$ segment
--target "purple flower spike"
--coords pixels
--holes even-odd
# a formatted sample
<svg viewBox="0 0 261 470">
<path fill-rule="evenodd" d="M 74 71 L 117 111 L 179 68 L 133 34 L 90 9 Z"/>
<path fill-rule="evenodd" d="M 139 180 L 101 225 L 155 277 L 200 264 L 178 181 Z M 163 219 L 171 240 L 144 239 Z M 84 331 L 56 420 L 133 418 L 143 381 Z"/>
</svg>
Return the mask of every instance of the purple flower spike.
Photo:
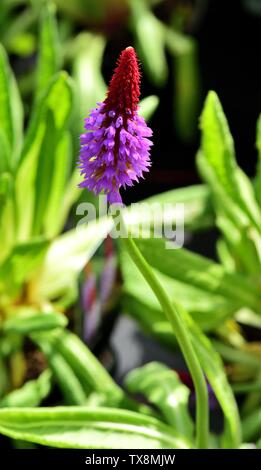
<svg viewBox="0 0 261 470">
<path fill-rule="evenodd" d="M 121 54 L 113 76 L 111 80 L 105 101 L 97 104 L 97 108 L 92 110 L 89 116 L 85 121 L 85 128 L 87 133 L 81 135 L 81 146 L 79 162 L 79 166 L 84 179 L 79 186 L 87 188 L 97 194 L 103 192 L 107 194 L 109 203 L 123 203 L 119 191 L 121 187 L 132 186 L 134 182 L 143 177 L 143 173 L 149 171 L 150 163 L 150 149 L 152 142 L 147 138 L 152 136 L 152 132 L 142 117 L 138 115 L 138 105 L 140 93 L 140 76 L 136 53 L 132 47 L 128 47 Z"/>
</svg>

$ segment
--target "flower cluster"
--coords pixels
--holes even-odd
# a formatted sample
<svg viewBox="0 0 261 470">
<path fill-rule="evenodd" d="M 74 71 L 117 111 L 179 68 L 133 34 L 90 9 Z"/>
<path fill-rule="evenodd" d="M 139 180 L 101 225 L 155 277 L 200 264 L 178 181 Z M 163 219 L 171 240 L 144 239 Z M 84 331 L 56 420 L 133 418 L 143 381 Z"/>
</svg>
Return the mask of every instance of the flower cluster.
<svg viewBox="0 0 261 470">
<path fill-rule="evenodd" d="M 140 76 L 137 58 L 135 51 L 132 47 L 127 47 L 121 54 L 109 86 L 106 99 L 101 103 L 97 103 L 97 108 L 91 111 L 89 116 L 85 121 L 85 128 L 87 132 L 81 135 L 81 147 L 79 164 L 84 180 L 80 183 L 80 187 L 85 187 L 97 194 L 104 192 L 108 197 L 109 203 L 121 203 L 122 201 L 119 191 L 121 187 L 131 186 L 138 178 L 143 177 L 143 172 L 149 171 L 150 161 L 150 149 L 152 142 L 147 138 L 152 136 L 152 131 L 146 124 L 143 118 L 138 115 L 138 105 L 140 93 Z"/>
</svg>

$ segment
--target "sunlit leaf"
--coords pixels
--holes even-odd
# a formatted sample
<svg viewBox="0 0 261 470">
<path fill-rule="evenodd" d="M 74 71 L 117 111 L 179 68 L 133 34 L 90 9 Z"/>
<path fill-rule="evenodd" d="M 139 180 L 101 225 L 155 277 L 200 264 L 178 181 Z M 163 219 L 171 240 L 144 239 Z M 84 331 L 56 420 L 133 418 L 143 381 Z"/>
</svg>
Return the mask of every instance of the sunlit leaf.
<svg viewBox="0 0 261 470">
<path fill-rule="evenodd" d="M 35 100 L 39 97 L 45 89 L 53 75 L 58 71 L 60 63 L 60 47 L 56 20 L 55 15 L 55 6 L 51 3 L 47 3 L 44 8 L 41 16 L 40 33 L 39 49 L 36 73 Z"/>
<path fill-rule="evenodd" d="M 238 166 L 236 162 L 234 144 L 232 136 L 229 129 L 227 121 L 220 102 L 215 92 L 211 91 L 207 96 L 201 117 L 201 127 L 202 133 L 201 146 L 202 154 L 201 158 L 206 160 L 217 180 L 226 193 L 244 212 L 260 232 L 261 225 L 261 213 L 254 196 L 253 188 L 248 178 Z M 204 172 L 204 163 L 201 166 Z M 208 173 L 205 173 L 206 178 Z M 209 181 L 210 186 L 212 181 Z"/>
<path fill-rule="evenodd" d="M 0 253 L 0 259 L 1 261 L 5 259 L 11 250 L 13 246 L 15 241 L 16 225 L 16 214 L 14 200 L 14 181 L 13 176 L 9 173 L 5 172 L 0 175 L 0 225 L 1 229 L 0 232 L 0 244 L 1 248 Z"/>
<path fill-rule="evenodd" d="M 78 119 L 82 117 L 82 122 L 79 121 L 78 126 L 78 130 L 83 127 L 83 119 L 87 114 L 91 108 L 95 107 L 97 102 L 104 99 L 106 90 L 106 86 L 101 72 L 101 68 L 105 46 L 106 44 L 105 40 L 101 35 L 90 33 L 83 33 L 76 37 L 73 52 L 73 77 L 75 81 L 77 89 L 76 105 L 79 109 L 79 114 Z"/>
<path fill-rule="evenodd" d="M 54 176 L 52 169 L 54 168 L 54 153 L 59 143 L 59 141 L 67 127 L 72 105 L 72 89 L 70 80 L 68 76 L 65 72 L 61 72 L 54 77 L 49 86 L 46 92 L 39 101 L 31 120 L 26 136 L 22 153 L 21 162 L 16 179 L 16 196 L 18 211 L 18 236 L 20 240 L 27 239 L 32 232 L 37 233 L 41 233 L 42 225 L 42 220 L 46 206 L 46 199 L 50 192 Z"/>
<path fill-rule="evenodd" d="M 21 287 L 24 282 L 29 280 L 32 275 L 42 262 L 47 250 L 49 243 L 46 239 L 40 238 L 27 243 L 22 243 L 15 246 L 10 254 L 0 267 L 0 291 L 7 293 L 11 295 L 15 295 L 17 290 Z"/>
<path fill-rule="evenodd" d="M 147 239 L 137 238 L 136 241 L 138 246 L 145 257 L 151 265 L 163 273 L 177 280 L 202 289 L 215 294 L 221 295 L 243 306 L 248 306 L 259 311 L 260 306 L 259 301 L 258 288 L 250 282 L 247 277 L 232 273 L 227 273 L 222 266 L 209 259 L 195 253 L 193 253 L 184 248 L 166 250 L 165 239 L 153 238 Z"/>
<path fill-rule="evenodd" d="M 153 223 L 153 228 L 165 222 L 165 225 L 170 226 L 175 225 L 174 222 L 178 219 L 176 210 L 180 204 L 184 212 L 184 225 L 187 229 L 192 231 L 211 227 L 214 225 L 214 214 L 211 202 L 210 191 L 206 185 L 193 185 L 188 187 L 175 189 L 151 196 L 143 200 L 137 205 L 133 204 L 130 206 L 129 213 L 125 214 L 127 225 L 138 224 L 147 225 L 150 230 L 149 225 Z"/>
<path fill-rule="evenodd" d="M 183 437 L 176 433 L 168 426 L 162 424 L 156 419 L 132 412 L 113 409 L 94 409 L 70 407 L 53 407 L 55 408 L 21 409 L 12 409 L 0 410 L 0 432 L 11 437 L 54 447 L 98 449 L 113 449 L 180 448 L 190 448 L 191 444 Z"/>
<path fill-rule="evenodd" d="M 56 299 L 60 296 L 66 295 L 67 291 L 76 284 L 78 275 L 95 252 L 98 247 L 107 234 L 111 226 L 111 222 L 107 219 L 100 219 L 102 220 L 90 222 L 86 227 L 79 227 L 69 231 L 58 238 L 51 244 L 46 256 L 43 267 L 38 279 L 36 288 L 39 295 L 45 298 Z"/>
<path fill-rule="evenodd" d="M 0 126 L 0 174 L 1 174 L 11 169 L 10 167 L 11 163 L 11 147 L 8 141 L 6 134 L 2 128 Z"/>
<path fill-rule="evenodd" d="M 7 168 L 14 168 L 17 162 L 22 142 L 23 124 L 23 111 L 20 97 L 15 79 L 9 65 L 6 52 L 0 43 L 0 136 L 2 141 L 0 152 L 0 157 L 7 152 L 6 158 L 10 161 L 6 162 Z"/>
<path fill-rule="evenodd" d="M 69 174 L 71 166 L 72 158 L 71 137 L 69 132 L 66 132 L 60 140 L 56 148 L 53 158 L 54 158 L 52 172 L 52 184 L 49 190 L 43 223 L 44 231 L 47 237 L 53 237 L 59 234 L 62 229 L 65 222 L 66 216 L 68 216 L 69 209 L 75 200 L 71 200 L 68 205 L 68 209 L 65 216 L 63 211 L 61 210 L 65 203 L 64 199 L 66 198 L 66 190 L 69 178 Z M 76 182 L 74 182 L 76 191 L 79 198 L 79 191 Z M 79 173 L 78 168 L 77 171 Z"/>
</svg>

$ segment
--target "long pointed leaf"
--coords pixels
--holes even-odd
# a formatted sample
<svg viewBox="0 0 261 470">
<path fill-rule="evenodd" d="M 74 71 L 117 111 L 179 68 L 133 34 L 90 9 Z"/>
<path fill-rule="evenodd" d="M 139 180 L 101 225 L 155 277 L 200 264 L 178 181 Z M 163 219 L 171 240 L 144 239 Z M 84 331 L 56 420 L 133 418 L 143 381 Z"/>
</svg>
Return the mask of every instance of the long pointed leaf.
<svg viewBox="0 0 261 470">
<path fill-rule="evenodd" d="M 247 177 L 238 166 L 236 161 L 235 154 L 234 143 L 229 129 L 228 124 L 218 97 L 214 91 L 210 91 L 207 97 L 201 117 L 201 127 L 202 131 L 201 148 L 203 155 L 215 174 L 219 183 L 224 189 L 228 196 L 242 209 L 259 231 L 261 226 L 261 213 L 254 196 L 254 192 L 251 184 Z"/>
<path fill-rule="evenodd" d="M 11 437 L 54 447 L 97 449 L 116 449 L 177 448 L 190 448 L 191 444 L 178 434 L 173 432 L 171 428 L 162 424 L 158 420 L 132 412 L 112 409 L 95 409 L 68 407 L 64 408 L 54 407 L 56 408 L 29 409 L 12 409 L 0 410 L 0 432 Z"/>
<path fill-rule="evenodd" d="M 54 164 L 53 151 L 47 152 L 51 143 L 53 149 L 57 148 L 59 141 L 67 127 L 69 116 L 71 112 L 72 102 L 72 89 L 70 80 L 65 72 L 61 72 L 54 77 L 45 94 L 39 102 L 32 117 L 26 137 L 23 148 L 20 167 L 19 167 L 16 180 L 16 196 L 18 211 L 18 236 L 20 240 L 27 239 L 33 231 L 34 217 L 37 221 L 37 226 L 34 231 L 39 233 L 41 225 L 41 217 L 43 217 L 43 210 L 46 206 L 46 192 L 52 187 L 52 178 L 50 178 L 50 169 Z M 39 184 L 39 171 L 44 168 L 44 172 L 41 175 L 41 184 Z M 50 125 L 50 115 L 52 115 L 52 120 Z M 45 151 L 43 156 L 43 146 Z M 26 192 L 23 190 L 26 186 Z"/>
<path fill-rule="evenodd" d="M 57 24 L 55 16 L 55 5 L 51 3 L 46 4 L 41 16 L 39 54 L 37 64 L 36 76 L 35 97 L 36 101 L 45 89 L 53 75 L 58 71 L 60 63 L 60 46 L 59 42 Z"/>
<path fill-rule="evenodd" d="M 17 85 L 13 74 L 10 68 L 5 50 L 0 43 L 0 132 L 3 133 L 5 141 L 9 146 L 11 151 L 10 160 L 7 167 L 14 168 L 17 162 L 22 142 L 23 124 L 23 111 Z M 0 152 L 3 152 L 2 148 Z"/>
<path fill-rule="evenodd" d="M 38 279 L 36 287 L 39 295 L 53 299 L 65 295 L 71 287 L 76 285 L 78 275 L 95 252 L 98 247 L 107 234 L 111 226 L 111 222 L 107 219 L 103 220 L 90 222 L 86 227 L 80 227 L 76 230 L 71 230 L 61 236 L 51 244 L 46 257 L 42 271 Z"/>
<path fill-rule="evenodd" d="M 138 246 L 145 257 L 151 265 L 163 273 L 178 280 L 198 287 L 214 294 L 218 294 L 244 306 L 248 306 L 258 311 L 260 310 L 260 304 L 258 288 L 251 283 L 246 277 L 231 273 L 227 273 L 222 266 L 204 257 L 189 251 L 183 248 L 166 250 L 164 239 L 145 239 L 137 238 L 136 241 Z"/>
<path fill-rule="evenodd" d="M 58 144 L 54 156 L 52 180 L 52 184 L 49 190 L 49 195 L 46 206 L 44 216 L 43 224 L 45 236 L 52 238 L 58 235 L 62 229 L 72 203 L 69 206 L 64 217 L 64 212 L 60 210 L 63 207 L 66 194 L 67 184 L 72 161 L 72 151 L 71 138 L 69 132 L 68 132 L 63 135 Z M 77 185 L 75 182 L 75 188 L 77 192 Z"/>
<path fill-rule="evenodd" d="M 52 342 L 47 339 L 42 333 L 30 335 L 32 339 L 43 352 L 48 362 L 49 366 L 53 373 L 55 381 L 57 382 L 64 396 L 66 404 L 71 405 L 83 405 L 85 402 L 87 396 L 83 388 L 74 371 L 65 359 L 57 350 L 54 346 Z"/>
</svg>

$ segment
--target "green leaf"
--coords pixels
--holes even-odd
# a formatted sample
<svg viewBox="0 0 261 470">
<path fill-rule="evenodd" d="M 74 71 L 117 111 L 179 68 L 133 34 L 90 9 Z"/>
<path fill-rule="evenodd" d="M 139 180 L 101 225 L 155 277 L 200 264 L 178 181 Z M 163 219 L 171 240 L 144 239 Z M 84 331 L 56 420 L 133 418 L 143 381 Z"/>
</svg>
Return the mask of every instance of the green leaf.
<svg viewBox="0 0 261 470">
<path fill-rule="evenodd" d="M 89 390 L 84 390 L 81 384 L 74 371 L 68 363 L 64 358 L 57 350 L 53 341 L 53 339 L 50 335 L 46 336 L 47 335 L 41 334 L 33 334 L 31 337 L 34 342 L 38 345 L 46 357 L 49 365 L 53 373 L 54 377 L 60 388 L 64 396 L 66 403 L 70 405 L 83 405 L 86 400 L 86 392 Z"/>
<path fill-rule="evenodd" d="M 243 226 L 249 226 L 249 220 L 247 216 L 243 211 L 241 207 L 239 207 L 235 199 L 234 201 L 226 190 L 224 186 L 225 185 L 221 185 L 217 175 L 201 150 L 197 154 L 196 159 L 198 170 L 203 180 L 206 181 L 209 188 L 210 194 L 216 214 L 224 214 L 236 224 L 240 227 Z"/>
<path fill-rule="evenodd" d="M 245 308 L 241 309 L 237 312 L 235 317 L 238 322 L 244 325 L 249 325 L 259 329 L 261 329 L 261 316 L 248 309 L 243 309 Z"/>
<path fill-rule="evenodd" d="M 55 346 L 57 350 L 72 368 L 80 380 L 83 385 L 87 390 L 91 389 L 98 392 L 101 392 L 114 397 L 117 399 L 122 397 L 123 393 L 113 380 L 109 374 L 91 352 L 77 336 L 67 331 L 61 331 L 55 334 Z"/>
<path fill-rule="evenodd" d="M 226 427 L 225 436 L 223 439 L 223 445 L 226 447 L 237 447 L 240 440 L 240 423 L 236 403 L 227 380 L 220 357 L 213 348 L 208 338 L 204 334 L 185 310 L 179 306 L 179 309 L 183 317 L 188 329 L 195 349 L 204 372 L 222 408 L 225 417 Z M 146 293 L 145 292 L 146 281 L 140 276 L 136 267 L 136 273 L 134 277 L 137 287 L 141 290 L 140 284 L 143 284 L 143 300 L 149 289 L 148 285 Z M 180 252 L 182 250 L 166 250 L 170 265 L 177 265 L 170 256 L 174 253 Z M 147 256 L 148 250 L 143 249 L 143 244 L 137 243 L 147 261 L 151 263 L 151 258 Z M 154 248 L 154 257 L 156 258 L 160 252 L 161 258 L 163 253 L 159 251 L 160 244 L 157 249 Z M 166 259 L 166 255 L 163 261 L 165 266 Z M 158 277 L 158 271 L 154 272 Z M 154 240 L 150 238 L 149 243 Z M 132 262 L 129 257 L 129 264 Z M 153 316 L 150 322 L 153 323 Z M 151 329 L 153 333 L 156 331 Z M 150 327 L 148 322 L 147 327 Z M 161 276 L 159 280 L 161 283 Z"/>
<path fill-rule="evenodd" d="M 169 322 L 167 322 L 162 311 L 158 305 L 154 308 L 147 304 L 147 301 L 143 302 L 139 294 L 135 295 L 123 294 L 122 301 L 122 305 L 123 311 L 127 313 L 137 320 L 145 332 L 150 335 L 154 335 L 157 339 L 171 348 L 176 348 L 176 342 L 173 336 L 173 331 L 171 326 Z"/>
<path fill-rule="evenodd" d="M 62 328 L 67 325 L 68 321 L 64 314 L 56 312 L 52 312 L 44 313 L 36 311 L 34 313 L 30 312 L 29 315 L 26 311 L 19 315 L 14 315 L 7 319 L 3 324 L 3 331 L 7 332 L 23 334 L 29 334 L 35 332 L 40 332 L 57 328 Z"/>
<path fill-rule="evenodd" d="M 148 239 L 137 238 L 135 240 L 139 248 L 149 263 L 155 268 L 164 274 L 184 283 L 197 287 L 217 295 L 223 296 L 239 305 L 252 307 L 254 310 L 259 311 L 260 307 L 258 288 L 247 278 L 241 275 L 232 273 L 227 273 L 222 266 L 200 255 L 191 252 L 183 248 L 166 250 L 165 244 L 166 240 L 153 238 Z"/>
<path fill-rule="evenodd" d="M 260 362 L 259 358 L 250 352 L 237 348 L 231 346 L 222 342 L 216 340 L 212 340 L 212 343 L 215 349 L 219 354 L 222 357 L 228 362 L 241 364 L 241 366 L 244 365 L 249 368 L 257 370 L 260 366 Z"/>
<path fill-rule="evenodd" d="M 54 119 L 52 112 L 48 110 L 46 115 L 45 134 L 42 141 L 41 147 L 35 179 L 35 203 L 32 232 L 34 236 L 42 232 L 42 226 L 46 208 L 52 185 L 52 181 L 56 176 L 54 172 L 55 158 L 55 152 L 58 138 L 55 126 Z"/>
<path fill-rule="evenodd" d="M 28 381 L 19 389 L 11 392 L 3 398 L 0 402 L 0 408 L 28 407 L 32 407 L 40 405 L 41 401 L 46 398 L 49 394 L 51 390 L 51 380 L 52 376 L 50 370 L 47 369 L 35 380 Z"/>
<path fill-rule="evenodd" d="M 51 3 L 47 3 L 45 6 L 41 15 L 40 32 L 39 54 L 37 64 L 36 76 L 35 99 L 37 100 L 46 88 L 53 75 L 58 71 L 60 63 L 60 48 L 58 34 L 57 24 L 55 16 L 55 5 Z"/>
<path fill-rule="evenodd" d="M 218 258 L 221 264 L 225 267 L 226 271 L 230 272 L 234 272 L 236 269 L 236 265 L 235 260 L 232 254 L 227 242 L 223 239 L 220 238 L 216 243 L 216 247 Z"/>
<path fill-rule="evenodd" d="M 7 56 L 4 48 L 0 45 L 0 88 L 1 92 L 0 97 L 0 121 L 1 129 L 6 137 L 7 141 L 11 144 L 13 137 L 12 117 L 11 115 L 10 96 L 11 93 L 10 88 L 10 71 Z"/>
<path fill-rule="evenodd" d="M 2 397 L 10 388 L 10 379 L 6 362 L 3 358 L 1 353 L 0 358 L 0 397 Z M 2 343 L 3 345 L 3 340 Z"/>
<path fill-rule="evenodd" d="M 1 146 L 0 155 L 6 151 L 1 148 L 3 144 L 11 150 L 11 154 L 8 153 L 9 160 L 8 163 L 8 168 L 14 168 L 17 162 L 22 142 L 23 122 L 23 113 L 22 106 L 16 82 L 9 65 L 6 52 L 0 43 L 0 126 Z"/>
<path fill-rule="evenodd" d="M 106 39 L 100 34 L 96 34 L 89 32 L 80 33 L 73 41 L 69 55 L 72 61 L 72 74 L 77 92 L 75 96 L 75 115 L 72 121 L 73 141 L 73 155 L 78 155 L 79 151 L 79 135 L 84 129 L 84 120 L 92 108 L 96 107 L 96 104 L 104 99 L 106 92 L 106 85 L 102 73 L 102 69 L 103 57 L 106 44 Z M 78 189 L 78 197 L 81 195 Z"/>
<path fill-rule="evenodd" d="M 36 288 L 39 295 L 45 298 L 56 299 L 67 294 L 72 287 L 77 285 L 77 279 L 79 274 L 92 256 L 102 241 L 106 237 L 112 223 L 107 219 L 99 219 L 88 223 L 86 227 L 80 227 L 69 231 L 58 238 L 51 244 L 46 256 L 41 274 L 39 275 Z"/>
<path fill-rule="evenodd" d="M 125 379 L 125 385 L 130 393 L 138 393 L 143 395 L 162 412 L 163 416 L 172 428 L 188 438 L 192 439 L 193 435 L 194 426 L 188 410 L 188 402 L 190 391 L 180 380 L 176 372 L 172 370 L 160 363 L 153 362 L 130 372 Z"/>
<path fill-rule="evenodd" d="M 42 229 L 42 218 L 44 214 L 46 206 L 46 198 L 49 193 L 53 183 L 54 157 L 55 151 L 67 127 L 72 105 L 72 89 L 71 82 L 68 76 L 65 72 L 61 72 L 54 77 L 49 86 L 45 94 L 39 102 L 32 117 L 26 137 L 22 153 L 21 161 L 16 180 L 16 196 L 18 211 L 18 235 L 20 240 L 27 239 L 33 231 L 36 233 L 40 233 Z M 26 186 L 27 192 L 23 191 Z"/>
<path fill-rule="evenodd" d="M 88 404 L 91 403 L 96 406 L 116 406 L 133 410 L 141 409 L 147 413 L 151 414 L 151 409 L 147 407 L 141 406 L 124 394 L 124 393 L 113 380 L 105 369 L 91 352 L 77 336 L 67 331 L 57 331 L 47 334 L 43 333 L 33 334 L 32 338 L 45 354 L 56 379 L 63 393 L 68 404 L 88 405 L 86 397 L 88 396 Z M 90 397 L 92 394 L 93 400 Z"/>
<path fill-rule="evenodd" d="M 73 83 L 71 79 L 66 72 L 62 71 L 57 74 L 53 79 L 45 98 L 42 104 L 46 104 L 53 114 L 56 129 L 62 133 L 68 123 L 70 113 L 72 109 L 73 99 Z"/>
<path fill-rule="evenodd" d="M 217 95 L 214 91 L 210 91 L 207 96 L 201 117 L 200 124 L 202 135 L 201 147 L 206 159 L 214 170 L 222 186 L 226 189 L 227 193 L 234 197 L 238 196 L 236 184 L 235 173 L 237 166 L 235 158 L 235 153 L 233 140 L 229 129 L 228 124 Z"/>
<path fill-rule="evenodd" d="M 217 217 L 217 226 L 222 232 L 227 242 L 229 249 L 233 255 L 233 260 L 237 267 L 237 271 L 249 273 L 256 275 L 260 274 L 260 265 L 261 257 L 259 260 L 259 254 L 256 246 L 251 239 L 250 235 L 250 231 L 245 227 L 241 227 L 241 230 L 239 230 L 233 221 L 228 218 L 221 215 Z"/>
<path fill-rule="evenodd" d="M 173 73 L 174 83 L 174 102 L 173 106 L 174 112 L 174 118 L 177 132 L 181 138 L 187 141 L 195 138 L 199 108 L 200 96 L 200 78 L 198 54 L 197 42 L 192 38 L 166 25 L 165 32 L 166 45 L 173 57 L 173 63 L 174 69 Z"/>
<path fill-rule="evenodd" d="M 186 141 L 193 141 L 196 136 L 198 115 L 200 106 L 200 77 L 198 51 L 196 41 L 190 38 L 190 48 L 186 53 L 177 55 L 173 61 L 174 65 L 174 69 L 173 73 L 175 90 L 174 93 L 174 102 L 173 106 L 175 127 L 180 138 Z"/>
<path fill-rule="evenodd" d="M 100 35 L 91 33 L 82 33 L 76 37 L 72 48 L 73 70 L 73 77 L 75 81 L 77 90 L 76 105 L 79 113 L 77 119 L 81 120 L 77 126 L 78 132 L 83 126 L 83 119 L 91 108 L 95 107 L 97 102 L 103 100 L 106 92 L 106 86 L 101 71 L 104 51 L 106 44 L 105 38 Z"/>
<path fill-rule="evenodd" d="M 166 222 L 175 220 L 175 206 L 181 203 L 184 207 L 184 224 L 187 229 L 193 231 L 195 230 L 209 228 L 214 226 L 214 213 L 211 201 L 211 195 L 210 191 L 206 185 L 194 185 L 187 187 L 168 191 L 150 197 L 142 201 L 136 208 L 135 204 L 131 204 L 130 211 L 133 215 L 134 223 L 144 223 L 144 218 L 151 220 L 153 217 L 153 223 L 161 218 L 155 216 L 152 211 L 154 203 L 155 205 L 155 211 L 159 212 L 161 210 L 163 213 L 163 220 Z M 129 221 L 128 214 L 126 215 L 126 223 L 131 224 L 131 218 Z M 143 210 L 142 209 L 142 205 L 144 203 L 150 205 Z M 160 209 L 157 204 L 161 205 Z"/>
<path fill-rule="evenodd" d="M 250 271 L 252 272 L 256 270 L 258 265 L 258 258 L 261 259 L 261 239 L 258 228 L 254 226 L 247 214 L 236 199 L 232 199 L 226 192 L 224 187 L 220 184 L 216 175 L 201 151 L 197 153 L 197 164 L 201 175 L 208 183 L 212 193 L 213 201 L 217 215 L 217 223 L 226 240 L 232 248 L 235 259 L 241 271 L 251 266 Z M 248 188 L 245 194 L 248 194 L 248 206 L 254 208 L 257 202 L 253 202 L 253 189 L 249 187 L 249 182 L 244 186 L 246 181 L 243 175 L 241 186 L 241 190 L 247 186 Z M 240 174 L 239 168 L 236 175 Z"/>
<path fill-rule="evenodd" d="M 18 56 L 22 58 L 25 57 L 31 56 L 35 53 L 36 49 L 36 38 L 34 34 L 34 33 L 27 31 L 16 34 L 12 39 L 11 37 L 8 41 L 7 48 L 9 52 L 10 53 Z"/>
<path fill-rule="evenodd" d="M 10 192 L 10 190 L 12 186 L 12 177 L 9 172 L 4 172 L 0 174 L 0 216 L 2 212 Z"/>
<path fill-rule="evenodd" d="M 209 382 L 222 409 L 225 419 L 224 430 L 221 442 L 223 448 L 238 448 L 241 441 L 241 426 L 239 413 L 236 401 L 227 379 L 222 361 L 219 355 L 215 351 L 206 335 L 204 335 L 188 314 L 184 310 L 184 319 L 189 329 L 192 341 L 202 367 Z"/>
<path fill-rule="evenodd" d="M 5 172 L 12 169 L 10 167 L 11 161 L 11 148 L 7 138 L 6 134 L 2 128 L 0 126 L 0 175 Z"/>
<path fill-rule="evenodd" d="M 131 9 L 131 27 L 136 39 L 137 47 L 139 54 L 145 69 L 147 72 L 151 81 L 158 86 L 162 86 L 166 82 L 168 75 L 168 67 L 165 55 L 165 33 L 163 25 L 150 10 L 145 3 L 138 0 L 130 0 L 129 4 Z"/>
<path fill-rule="evenodd" d="M 15 241 L 16 223 L 16 217 L 14 201 L 14 180 L 13 176 L 9 173 L 5 172 L 5 173 L 0 174 L 0 238 L 0 244 L 1 248 L 0 253 L 0 260 L 1 262 L 7 257 L 11 250 Z"/>
<path fill-rule="evenodd" d="M 21 11 L 20 11 L 18 15 L 12 15 L 11 21 L 9 21 L 8 28 L 4 28 L 3 33 L 3 42 L 5 46 L 8 51 L 13 51 L 18 40 L 20 36 L 20 39 L 27 32 L 32 29 L 32 27 L 37 19 L 39 14 L 39 2 L 37 2 L 37 5 L 33 5 L 31 8 L 25 8 Z M 12 0 L 8 0 L 10 5 L 11 2 L 16 3 Z M 30 3 L 35 3 L 34 1 Z"/>
<path fill-rule="evenodd" d="M 53 89 L 48 98 L 48 109 L 45 122 L 46 124 L 45 136 L 42 143 L 41 151 L 39 157 L 38 165 L 35 182 L 35 211 L 33 225 L 34 234 L 41 233 L 43 228 L 42 224 L 48 205 L 49 199 L 53 191 L 54 184 L 57 184 L 57 178 L 61 183 L 65 176 L 69 171 L 68 167 L 63 168 L 62 173 L 62 177 L 58 176 L 56 172 L 60 170 L 60 166 L 56 160 L 59 156 L 61 141 L 64 141 L 64 133 L 66 129 L 71 111 L 73 102 L 72 86 L 70 80 L 66 75 L 60 74 L 60 79 L 55 84 Z M 64 165 L 69 163 L 67 153 L 64 159 Z"/>
<path fill-rule="evenodd" d="M 57 233 L 61 232 L 66 222 L 71 209 L 73 205 L 77 202 L 79 198 L 82 193 L 82 189 L 79 188 L 79 184 L 82 180 L 82 176 L 80 174 L 78 167 L 76 167 L 72 173 L 65 187 L 64 193 L 59 213 L 59 217 L 56 222 L 56 227 Z"/>
<path fill-rule="evenodd" d="M 178 448 L 190 448 L 192 444 L 183 437 L 176 433 L 168 426 L 162 424 L 156 419 L 132 412 L 113 409 L 95 409 L 68 407 L 54 407 L 56 408 L 22 409 L 12 409 L 0 410 L 0 432 L 10 437 L 55 447 L 101 449 L 115 449 Z"/>
<path fill-rule="evenodd" d="M 237 304 L 227 301 L 221 296 L 214 295 L 203 290 L 176 280 L 157 271 L 157 275 L 161 283 L 164 287 L 173 303 L 176 301 L 180 302 L 196 322 L 202 329 L 207 331 L 215 328 L 227 318 L 232 315 L 237 308 Z M 125 307 L 134 315 L 138 315 L 139 320 L 142 315 L 141 320 L 145 326 L 152 327 L 160 335 L 166 336 L 166 342 L 171 331 L 170 326 L 161 310 L 156 298 L 149 286 L 144 282 L 142 276 L 137 270 L 134 264 L 130 261 L 128 256 L 123 252 L 121 255 L 121 263 L 124 279 L 124 295 L 123 299 Z M 153 318 L 153 327 L 151 324 Z"/>
<path fill-rule="evenodd" d="M 243 436 L 244 441 L 248 441 L 248 442 L 260 437 L 261 427 L 261 409 L 257 409 L 243 420 L 242 424 Z"/>
<path fill-rule="evenodd" d="M 201 118 L 201 124 L 202 136 L 201 143 L 202 157 L 210 167 L 215 175 L 220 185 L 224 188 L 225 192 L 244 212 L 260 232 L 261 224 L 261 213 L 254 196 L 252 185 L 246 176 L 236 163 L 234 145 L 227 121 L 218 97 L 215 92 L 211 91 L 207 96 Z"/>
<path fill-rule="evenodd" d="M 65 216 L 63 211 L 60 210 L 63 207 L 66 190 L 72 159 L 72 152 L 71 137 L 68 131 L 63 136 L 58 143 L 54 157 L 54 166 L 52 172 L 52 185 L 49 189 L 49 196 L 47 199 L 43 224 L 45 236 L 52 238 L 58 235 L 62 229 L 72 203 L 70 203 Z M 75 185 L 76 190 L 78 189 L 76 183 Z"/>
<path fill-rule="evenodd" d="M 32 275 L 41 263 L 46 253 L 49 243 L 46 239 L 40 238 L 27 243 L 22 243 L 15 246 L 10 254 L 0 267 L 0 291 L 5 291 L 6 293 L 10 290 L 10 295 L 16 294 L 16 289 L 21 287 L 24 283 L 30 279 Z"/>
<path fill-rule="evenodd" d="M 38 287 L 39 295 L 50 298 L 57 298 L 66 294 L 72 286 L 76 286 L 76 282 L 78 275 L 103 240 L 112 228 L 112 221 L 108 218 L 103 218 L 98 221 L 91 221 L 85 226 L 77 227 L 77 230 L 71 230 L 52 243 L 48 251 L 43 268 L 38 281 Z M 142 201 L 150 206 L 154 204 L 170 204 L 171 207 L 178 203 L 184 203 L 185 207 L 185 224 L 188 228 L 193 229 L 211 226 L 213 222 L 212 210 L 209 204 L 209 195 L 206 187 L 202 186 L 197 186 L 168 192 Z M 138 205 L 137 207 L 133 206 L 126 213 L 126 220 L 130 228 L 144 222 L 144 210 Z M 77 193 L 77 183 L 79 176 L 77 169 L 74 174 L 71 190 L 67 194 L 67 204 L 64 200 L 65 209 L 61 208 L 62 215 L 61 219 L 65 220 L 65 215 L 76 198 L 75 192 Z M 151 211 L 146 208 L 146 217 L 149 225 L 151 222 Z M 168 219 L 173 220 L 173 214 L 165 214 Z"/>
<path fill-rule="evenodd" d="M 78 19 L 81 23 L 85 21 L 98 23 L 105 21 L 107 17 L 106 15 L 108 6 L 107 0 L 99 0 L 99 2 L 96 0 L 75 0 L 68 2 L 64 2 L 64 0 L 55 0 L 59 8 L 74 21 Z M 112 4 L 110 7 L 114 5 Z"/>
<path fill-rule="evenodd" d="M 241 168 L 238 168 L 236 172 L 237 183 L 238 185 L 238 189 L 240 196 L 240 201 L 242 205 L 244 211 L 248 216 L 258 231 L 260 237 L 261 227 L 261 212 L 256 199 L 254 190 L 253 185 L 247 175 L 243 172 Z"/>
<path fill-rule="evenodd" d="M 140 109 L 139 113 L 143 116 L 146 121 L 150 120 L 150 119 L 153 115 L 159 104 L 159 100 L 158 96 L 154 95 L 152 95 L 147 97 L 142 100 L 141 101 L 139 105 Z"/>
</svg>

